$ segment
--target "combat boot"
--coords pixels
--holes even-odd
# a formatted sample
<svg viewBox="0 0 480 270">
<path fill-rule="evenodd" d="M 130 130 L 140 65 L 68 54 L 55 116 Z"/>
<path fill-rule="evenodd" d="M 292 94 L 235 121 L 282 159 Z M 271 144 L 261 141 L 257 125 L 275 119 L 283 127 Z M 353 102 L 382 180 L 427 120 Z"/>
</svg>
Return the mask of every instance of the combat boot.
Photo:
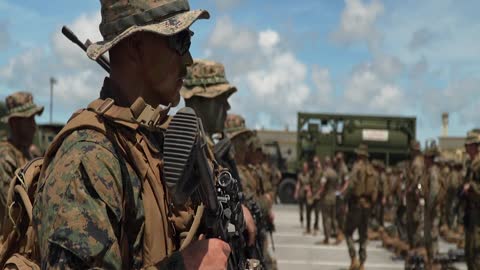
<svg viewBox="0 0 480 270">
<path fill-rule="evenodd" d="M 329 238 L 325 238 L 323 241 L 324 246 L 325 245 L 329 245 Z"/>
<path fill-rule="evenodd" d="M 364 263 L 361 263 L 358 269 L 359 270 L 365 270 Z"/>
<path fill-rule="evenodd" d="M 355 257 L 351 259 L 351 264 L 349 270 L 358 270 L 359 266 L 360 268 L 360 263 L 358 259 Z"/>
<path fill-rule="evenodd" d="M 335 244 L 337 245 L 341 244 L 344 239 L 344 236 L 342 232 L 338 232 L 336 239 L 336 240 Z"/>
</svg>

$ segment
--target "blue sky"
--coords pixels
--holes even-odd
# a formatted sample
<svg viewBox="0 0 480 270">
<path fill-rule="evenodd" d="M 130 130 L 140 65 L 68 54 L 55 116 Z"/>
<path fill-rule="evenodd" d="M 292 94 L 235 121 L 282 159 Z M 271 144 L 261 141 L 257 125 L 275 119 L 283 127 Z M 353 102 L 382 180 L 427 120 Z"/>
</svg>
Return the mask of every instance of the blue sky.
<svg viewBox="0 0 480 270">
<path fill-rule="evenodd" d="M 295 129 L 296 111 L 406 115 L 418 117 L 418 136 L 422 141 L 440 134 L 440 114 L 445 111 L 451 113 L 450 134 L 463 136 L 466 131 L 480 124 L 476 113 L 480 103 L 478 92 L 480 64 L 480 21 L 475 13 L 480 7 L 479 1 L 427 0 L 423 1 L 359 0 L 332 1 L 306 0 L 295 1 L 273 0 L 256 1 L 250 0 L 191 0 L 191 7 L 210 10 L 212 19 L 194 24 L 195 35 L 191 51 L 194 58 L 208 58 L 224 62 L 229 80 L 238 86 L 239 92 L 232 99 L 232 111 L 245 115 L 249 126 L 282 129 L 287 125 Z M 59 82 L 55 87 L 54 121 L 65 122 L 71 113 L 96 97 L 105 73 L 82 54 L 80 50 L 63 39 L 59 32 L 63 24 L 69 25 L 84 39 L 99 40 L 98 25 L 100 18 L 98 1 L 49 0 L 47 5 L 43 1 L 31 0 L 15 1 L 0 0 L 0 99 L 15 90 L 28 90 L 34 93 L 37 102 L 48 106 L 48 81 L 50 76 L 55 76 Z M 38 122 L 48 121 L 48 114 L 44 114 Z"/>
</svg>

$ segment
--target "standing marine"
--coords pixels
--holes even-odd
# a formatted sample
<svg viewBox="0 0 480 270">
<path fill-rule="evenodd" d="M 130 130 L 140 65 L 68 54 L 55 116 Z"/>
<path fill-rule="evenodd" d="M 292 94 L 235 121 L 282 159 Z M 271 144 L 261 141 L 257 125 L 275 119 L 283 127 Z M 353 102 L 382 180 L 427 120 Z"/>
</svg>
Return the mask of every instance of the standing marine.
<svg viewBox="0 0 480 270">
<path fill-rule="evenodd" d="M 199 239 L 180 251 L 181 236 L 190 229 L 194 211 L 188 206 L 175 206 L 165 185 L 163 173 L 163 139 L 168 120 L 169 106 L 178 104 L 187 66 L 193 63 L 189 50 L 192 33 L 189 28 L 196 20 L 209 18 L 208 12 L 203 10 L 191 10 L 187 0 L 148 0 L 126 1 L 100 0 L 102 20 L 100 30 L 104 40 L 88 46 L 87 56 L 95 60 L 105 53 L 109 53 L 111 72 L 105 80 L 98 99 L 89 104 L 87 108 L 74 114 L 47 151 L 33 209 L 33 227 L 38 240 L 39 259 L 41 268 L 82 269 L 98 268 L 111 269 L 224 269 L 231 249 L 228 244 L 218 239 Z"/>
<path fill-rule="evenodd" d="M 1 121 L 8 124 L 9 133 L 7 138 L 2 138 L 0 142 L 0 222 L 4 219 L 7 207 L 6 203 L 8 190 L 10 185 L 10 181 L 14 176 L 17 169 L 24 166 L 28 161 L 35 157 L 31 150 L 36 128 L 35 116 L 42 114 L 44 107 L 36 105 L 31 94 L 27 92 L 18 92 L 6 97 L 6 106 L 8 111 L 6 116 L 2 117 Z"/>
<path fill-rule="evenodd" d="M 417 249 L 420 245 L 420 231 L 419 227 L 422 219 L 422 213 L 419 205 L 421 193 L 419 189 L 422 180 L 425 176 L 425 161 L 420 149 L 420 143 L 416 140 L 411 142 L 410 150 L 411 160 L 406 173 L 406 191 L 405 189 L 406 209 L 407 235 L 409 247 L 411 249 Z"/>
<path fill-rule="evenodd" d="M 337 152 L 334 161 L 334 168 L 337 174 L 338 178 L 336 196 L 336 213 L 337 227 L 338 231 L 337 232 L 337 238 L 339 242 L 343 241 L 344 235 L 344 229 L 346 214 L 346 204 L 344 196 L 348 186 L 349 171 L 344 159 L 344 154 L 341 152 Z"/>
<path fill-rule="evenodd" d="M 435 159 L 440 155 L 435 145 L 432 145 L 426 149 L 424 156 L 424 160 L 426 168 L 426 173 L 421 182 L 421 199 L 419 207 L 423 207 L 423 211 L 424 215 L 423 220 L 423 235 L 426 252 L 426 269 L 432 269 L 434 261 L 434 257 L 438 252 L 438 241 L 441 204 L 441 176 L 441 170 Z"/>
<path fill-rule="evenodd" d="M 300 222 L 303 228 L 304 220 L 304 209 L 305 211 L 306 225 L 305 229 L 304 234 L 311 234 L 311 212 L 314 199 L 312 191 L 312 187 L 311 185 L 312 181 L 312 177 L 308 162 L 304 161 L 303 164 L 301 173 L 298 173 L 296 186 L 294 196 L 295 199 L 298 200 L 300 217 Z"/>
<path fill-rule="evenodd" d="M 367 258 L 367 231 L 373 204 L 376 200 L 377 196 L 376 175 L 373 168 L 368 159 L 369 155 L 368 150 L 368 146 L 364 144 L 360 144 L 355 150 L 357 157 L 350 174 L 349 183 L 349 189 L 347 193 L 347 202 L 348 208 L 345 229 L 345 234 L 349 253 L 351 260 L 350 270 L 363 270 L 365 262 Z M 353 238 L 354 230 L 358 230 L 359 238 L 359 244 L 358 259 Z"/>
<path fill-rule="evenodd" d="M 480 129 L 474 129 L 468 133 L 465 145 L 466 151 L 470 158 L 470 163 L 467 169 L 467 173 L 461 194 L 465 204 L 464 217 L 465 245 L 465 253 L 468 270 L 480 270 L 480 157 L 479 153 L 480 141 Z"/>
</svg>

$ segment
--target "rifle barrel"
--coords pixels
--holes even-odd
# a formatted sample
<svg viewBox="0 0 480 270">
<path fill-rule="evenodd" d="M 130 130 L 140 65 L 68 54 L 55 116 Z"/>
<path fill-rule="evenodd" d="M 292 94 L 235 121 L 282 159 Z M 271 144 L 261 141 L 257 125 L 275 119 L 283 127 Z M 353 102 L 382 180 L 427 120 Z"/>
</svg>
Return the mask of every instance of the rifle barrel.
<svg viewBox="0 0 480 270">
<path fill-rule="evenodd" d="M 67 26 L 63 26 L 61 31 L 64 36 L 72 42 L 78 46 L 85 52 L 87 52 L 87 46 L 79 40 L 79 39 Z M 96 60 L 95 60 L 108 74 L 111 71 L 109 61 L 102 55 Z"/>
</svg>

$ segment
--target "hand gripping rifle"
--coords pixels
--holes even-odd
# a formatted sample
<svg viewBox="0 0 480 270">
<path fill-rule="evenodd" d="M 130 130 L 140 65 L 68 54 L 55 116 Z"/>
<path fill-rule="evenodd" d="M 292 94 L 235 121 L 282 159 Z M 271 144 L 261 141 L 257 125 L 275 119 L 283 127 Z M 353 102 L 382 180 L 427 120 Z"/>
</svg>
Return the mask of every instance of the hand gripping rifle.
<svg viewBox="0 0 480 270">
<path fill-rule="evenodd" d="M 164 174 L 167 187 L 172 195 L 174 204 L 182 205 L 192 198 L 192 202 L 198 205 L 203 204 L 205 209 L 201 228 L 208 238 L 220 238 L 231 246 L 232 252 L 229 258 L 228 265 L 228 270 L 241 269 L 246 269 L 247 261 L 243 253 L 245 246 L 245 240 L 243 236 L 244 226 L 243 214 L 241 204 L 243 195 L 240 191 L 239 184 L 229 171 L 220 168 L 208 150 L 201 121 L 197 117 L 193 109 L 186 107 L 178 111 L 171 121 L 165 135 L 164 142 Z"/>
<path fill-rule="evenodd" d="M 85 52 L 87 52 L 87 48 L 92 44 L 89 39 L 84 43 L 82 43 L 79 39 L 67 26 L 63 26 L 62 29 L 62 34 L 68 39 L 72 42 L 77 45 Z M 95 61 L 108 73 L 110 73 L 110 64 L 107 58 L 103 55 L 102 55 Z"/>
</svg>

